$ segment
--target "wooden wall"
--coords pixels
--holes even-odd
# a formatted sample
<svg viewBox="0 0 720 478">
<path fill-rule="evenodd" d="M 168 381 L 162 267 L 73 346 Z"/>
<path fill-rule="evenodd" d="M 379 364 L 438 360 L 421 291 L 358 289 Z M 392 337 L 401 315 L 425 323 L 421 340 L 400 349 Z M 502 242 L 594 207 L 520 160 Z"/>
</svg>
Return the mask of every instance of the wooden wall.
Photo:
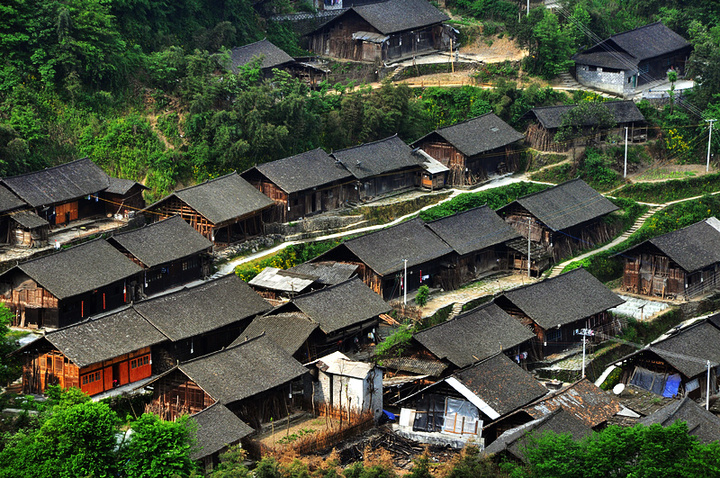
<svg viewBox="0 0 720 478">
<path fill-rule="evenodd" d="M 155 381 L 152 401 L 146 408 L 146 412 L 155 413 L 165 420 L 174 420 L 184 414 L 193 414 L 201 411 L 213 404 L 215 400 L 211 397 L 195 383 L 178 370 Z"/>
<path fill-rule="evenodd" d="M 339 19 L 328 23 L 322 28 L 313 33 L 310 39 L 310 44 L 309 49 L 316 54 L 359 61 L 363 59 L 363 53 L 362 42 L 353 40 L 352 33 L 360 31 L 380 33 L 358 15 L 353 12 L 348 12 Z"/>
<path fill-rule="evenodd" d="M 165 201 L 156 206 L 150 213 L 151 221 L 157 221 L 171 217 L 175 215 L 179 215 L 189 224 L 204 236 L 212 241 L 212 235 L 214 224 L 209 221 L 192 208 L 176 197 L 170 197 Z"/>
</svg>

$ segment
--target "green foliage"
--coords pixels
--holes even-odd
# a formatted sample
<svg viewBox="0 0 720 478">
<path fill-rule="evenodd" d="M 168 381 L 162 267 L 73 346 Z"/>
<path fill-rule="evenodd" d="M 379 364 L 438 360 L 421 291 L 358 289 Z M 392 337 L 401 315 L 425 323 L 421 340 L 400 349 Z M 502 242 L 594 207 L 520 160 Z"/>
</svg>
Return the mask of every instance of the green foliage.
<svg viewBox="0 0 720 478">
<path fill-rule="evenodd" d="M 385 357 L 401 356 L 407 346 L 410 342 L 415 331 L 413 326 L 409 323 L 404 323 L 395 332 L 377 345 L 375 349 L 375 357 L 381 359 Z"/>
<path fill-rule="evenodd" d="M 549 182 L 560 183 L 578 177 L 582 179 L 595 189 L 602 191 L 608 191 L 622 184 L 623 180 L 621 175 L 612 168 L 615 163 L 615 159 L 612 155 L 613 151 L 602 151 L 592 148 L 588 148 L 583 157 L 576 165 L 566 163 L 534 173 L 531 177 L 533 180 Z"/>
<path fill-rule="evenodd" d="M 235 268 L 235 274 L 243 280 L 247 282 L 253 278 L 267 267 L 275 267 L 281 269 L 287 269 L 299 264 L 306 262 L 324 253 L 342 242 L 330 240 L 328 241 L 312 242 L 290 245 L 286 247 L 277 254 L 261 259 L 240 265 Z"/>
<path fill-rule="evenodd" d="M 683 315 L 678 308 L 670 308 L 661 315 L 649 321 L 638 321 L 631 317 L 627 317 L 627 326 L 619 336 L 627 341 L 642 344 L 648 344 L 655 340 L 670 329 L 683 322 Z"/>
<path fill-rule="evenodd" d="M 569 59 L 575 51 L 572 35 L 568 35 L 561 26 L 557 16 L 549 10 L 545 10 L 543 19 L 536 24 L 532 31 L 532 39 L 529 43 L 530 55 L 526 60 L 525 65 L 530 72 L 537 74 L 548 80 L 554 78 L 557 74 L 567 71 L 574 63 Z"/>
<path fill-rule="evenodd" d="M 0 384 L 5 384 L 19 377 L 22 371 L 22 366 L 19 357 L 8 357 L 9 354 L 18 348 L 18 342 L 11 336 L 9 326 L 12 322 L 13 314 L 3 302 L 0 306 Z"/>
<path fill-rule="evenodd" d="M 636 183 L 628 185 L 614 193 L 619 197 L 630 198 L 646 202 L 659 203 L 664 203 L 680 199 L 698 196 L 711 193 L 720 190 L 720 173 L 716 173 L 685 179 L 660 182 Z"/>
<path fill-rule="evenodd" d="M 415 303 L 421 307 L 425 306 L 428 300 L 429 292 L 429 287 L 426 285 L 421 285 L 418 290 L 415 297 Z"/>
</svg>

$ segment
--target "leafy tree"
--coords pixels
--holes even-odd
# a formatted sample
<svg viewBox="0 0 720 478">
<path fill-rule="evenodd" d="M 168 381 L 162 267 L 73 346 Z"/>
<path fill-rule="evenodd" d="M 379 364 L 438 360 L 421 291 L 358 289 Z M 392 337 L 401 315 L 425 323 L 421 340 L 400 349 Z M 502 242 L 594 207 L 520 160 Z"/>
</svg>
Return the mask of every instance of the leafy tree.
<svg viewBox="0 0 720 478">
<path fill-rule="evenodd" d="M 611 128 L 616 124 L 615 119 L 611 111 L 601 102 L 582 102 L 564 114 L 563 113 L 561 124 L 554 138 L 556 142 L 573 142 L 573 153 L 575 150 L 575 140 L 583 136 L 592 137 L 601 131 Z"/>
<path fill-rule="evenodd" d="M 10 332 L 9 325 L 12 323 L 13 315 L 4 303 L 0 305 L 0 383 L 5 384 L 19 377 L 21 373 L 21 365 L 19 359 L 15 357 L 8 357 L 9 354 L 18 348 L 18 344 L 16 340 L 10 336 Z"/>
<path fill-rule="evenodd" d="M 574 52 L 574 34 L 570 34 L 562 28 L 556 15 L 549 10 L 545 10 L 543 17 L 534 27 L 528 43 L 530 55 L 526 60 L 526 66 L 533 73 L 538 74 L 548 80 L 554 78 L 557 74 L 567 71 L 572 65 L 570 58 Z"/>
<path fill-rule="evenodd" d="M 428 300 L 429 292 L 429 288 L 426 284 L 419 287 L 419 288 L 415 297 L 415 301 L 417 305 L 421 307 L 425 306 Z"/>
</svg>

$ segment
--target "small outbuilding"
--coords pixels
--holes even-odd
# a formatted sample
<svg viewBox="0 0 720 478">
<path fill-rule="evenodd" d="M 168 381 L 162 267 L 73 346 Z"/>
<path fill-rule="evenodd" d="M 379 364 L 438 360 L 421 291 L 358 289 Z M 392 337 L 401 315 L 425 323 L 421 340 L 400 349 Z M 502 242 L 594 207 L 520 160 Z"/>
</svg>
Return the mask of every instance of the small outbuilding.
<svg viewBox="0 0 720 478">
<path fill-rule="evenodd" d="M 33 248 L 47 245 L 48 241 L 50 227 L 49 222 L 30 210 L 25 210 L 10 214 L 10 232 L 9 243 L 17 247 Z"/>
<path fill-rule="evenodd" d="M 206 471 L 212 470 L 219 462 L 219 455 L 227 451 L 232 446 L 240 444 L 241 440 L 254 433 L 253 429 L 241 420 L 221 403 L 217 402 L 207 408 L 190 416 L 190 420 L 196 424 L 196 443 L 191 455 L 192 460 L 201 461 Z"/>
</svg>

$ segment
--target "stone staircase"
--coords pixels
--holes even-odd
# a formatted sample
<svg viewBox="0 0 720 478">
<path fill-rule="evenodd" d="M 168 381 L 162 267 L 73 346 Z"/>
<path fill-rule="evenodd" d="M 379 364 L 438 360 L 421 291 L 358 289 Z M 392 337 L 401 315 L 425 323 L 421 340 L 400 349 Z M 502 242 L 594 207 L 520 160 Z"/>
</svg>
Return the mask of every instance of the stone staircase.
<svg viewBox="0 0 720 478">
<path fill-rule="evenodd" d="M 557 75 L 560 80 L 560 86 L 564 88 L 576 89 L 583 88 L 572 76 L 569 72 L 564 72 Z"/>
<path fill-rule="evenodd" d="M 465 304 L 460 302 L 453 303 L 453 307 L 451 311 L 446 320 L 450 320 L 462 313 L 462 309 Z"/>
</svg>

